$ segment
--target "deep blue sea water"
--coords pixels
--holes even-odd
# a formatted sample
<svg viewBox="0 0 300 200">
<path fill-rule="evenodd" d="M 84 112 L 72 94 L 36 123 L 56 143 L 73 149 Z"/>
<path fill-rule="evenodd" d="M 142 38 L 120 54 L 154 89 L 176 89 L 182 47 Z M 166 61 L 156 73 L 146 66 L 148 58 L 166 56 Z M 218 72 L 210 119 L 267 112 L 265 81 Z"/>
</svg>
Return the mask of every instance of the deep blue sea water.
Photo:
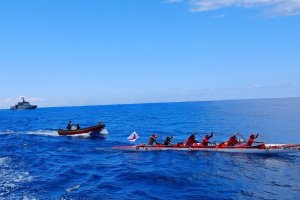
<svg viewBox="0 0 300 200">
<path fill-rule="evenodd" d="M 126 139 L 133 130 L 137 131 L 141 138 L 135 143 L 146 143 L 151 133 L 158 133 L 164 137 L 170 134 L 175 136 L 174 142 L 185 140 L 192 132 L 196 130 L 203 134 L 213 130 L 218 141 L 224 140 L 233 133 L 240 132 L 247 137 L 251 132 L 260 133 L 263 140 L 268 143 L 300 143 L 300 98 L 245 100 L 200 102 L 98 106 L 47 108 L 38 108 L 37 110 L 23 111 L 0 110 L 0 199 L 299 199 L 300 191 L 300 155 L 271 156 L 208 152 L 125 152 L 113 150 L 112 146 L 129 144 Z M 57 135 L 56 128 L 65 127 L 69 120 L 80 123 L 82 127 L 96 124 L 100 120 L 105 123 L 110 135 L 105 139 L 97 139 L 74 137 L 62 137 Z"/>
</svg>

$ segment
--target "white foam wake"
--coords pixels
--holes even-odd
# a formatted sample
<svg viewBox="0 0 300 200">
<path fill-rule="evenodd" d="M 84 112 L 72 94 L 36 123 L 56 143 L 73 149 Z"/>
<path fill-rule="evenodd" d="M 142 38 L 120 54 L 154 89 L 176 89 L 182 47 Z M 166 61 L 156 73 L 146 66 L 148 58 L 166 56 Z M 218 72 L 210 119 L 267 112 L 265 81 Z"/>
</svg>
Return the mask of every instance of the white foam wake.
<svg viewBox="0 0 300 200">
<path fill-rule="evenodd" d="M 100 135 L 105 136 L 107 136 L 109 133 L 107 129 L 105 127 L 102 131 L 101 129 Z"/>
<path fill-rule="evenodd" d="M 23 133 L 23 134 L 36 135 L 52 136 L 59 136 L 57 131 L 49 130 L 37 130 L 35 131 L 28 131 Z"/>
<path fill-rule="evenodd" d="M 0 134 L 21 134 L 36 135 L 52 136 L 58 136 L 58 135 L 57 131 L 51 130 L 42 130 L 26 131 L 25 132 L 19 131 L 21 132 L 9 130 L 3 130 L 5 131 L 0 131 Z"/>
<path fill-rule="evenodd" d="M 10 130 L 2 130 L 4 131 L 0 131 L 0 134 L 11 134 L 16 133 L 14 131 Z"/>
</svg>

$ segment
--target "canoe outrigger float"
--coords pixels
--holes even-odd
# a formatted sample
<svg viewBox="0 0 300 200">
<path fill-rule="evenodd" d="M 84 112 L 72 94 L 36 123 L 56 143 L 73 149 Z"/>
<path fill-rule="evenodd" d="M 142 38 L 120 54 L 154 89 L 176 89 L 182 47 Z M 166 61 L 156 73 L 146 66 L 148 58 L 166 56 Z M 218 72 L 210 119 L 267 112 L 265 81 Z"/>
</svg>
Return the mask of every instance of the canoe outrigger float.
<svg viewBox="0 0 300 200">
<path fill-rule="evenodd" d="M 74 130 L 68 130 L 60 129 L 57 131 L 59 135 L 64 136 L 74 136 L 78 135 L 83 136 L 93 136 L 98 137 L 96 136 L 104 137 L 108 134 L 105 128 L 105 124 L 101 123 L 100 123 L 97 125 L 88 127 L 80 129 Z"/>
<path fill-rule="evenodd" d="M 245 146 L 241 147 L 237 146 L 225 147 L 218 147 L 218 145 L 202 146 L 202 143 L 198 143 L 191 146 L 177 145 L 149 145 L 143 144 L 132 146 L 118 146 L 112 147 L 115 149 L 127 151 L 163 151 L 167 150 L 186 151 L 208 151 L 221 152 L 242 153 L 265 154 L 285 154 L 300 153 L 300 144 L 261 144 L 250 146 Z"/>
</svg>

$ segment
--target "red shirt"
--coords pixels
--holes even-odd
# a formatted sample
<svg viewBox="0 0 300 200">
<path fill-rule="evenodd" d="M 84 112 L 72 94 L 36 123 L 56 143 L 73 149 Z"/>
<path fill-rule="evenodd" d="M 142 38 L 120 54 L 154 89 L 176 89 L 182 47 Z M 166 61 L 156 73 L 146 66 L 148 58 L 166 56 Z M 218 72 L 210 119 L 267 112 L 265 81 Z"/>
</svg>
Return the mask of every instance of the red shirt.
<svg viewBox="0 0 300 200">
<path fill-rule="evenodd" d="M 205 137 L 202 141 L 202 145 L 204 146 L 208 146 L 209 141 L 210 140 Z"/>
<path fill-rule="evenodd" d="M 248 140 L 247 142 L 247 146 L 251 146 L 253 143 L 255 139 L 254 134 L 253 136 L 251 135 Z"/>
<path fill-rule="evenodd" d="M 238 142 L 235 135 L 234 135 L 230 137 L 227 143 L 227 146 L 233 146 L 237 144 Z"/>
<path fill-rule="evenodd" d="M 185 144 L 185 146 L 192 146 L 193 144 L 198 142 L 195 138 L 195 136 L 191 135 L 193 136 L 190 136 L 187 140 Z"/>
</svg>

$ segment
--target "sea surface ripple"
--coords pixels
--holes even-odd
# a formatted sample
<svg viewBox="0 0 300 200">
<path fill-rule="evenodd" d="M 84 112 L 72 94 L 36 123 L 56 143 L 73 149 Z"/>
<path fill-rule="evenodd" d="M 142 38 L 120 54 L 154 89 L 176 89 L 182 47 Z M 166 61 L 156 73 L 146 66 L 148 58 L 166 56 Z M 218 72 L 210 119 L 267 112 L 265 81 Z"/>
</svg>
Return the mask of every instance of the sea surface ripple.
<svg viewBox="0 0 300 200">
<path fill-rule="evenodd" d="M 217 141 L 222 141 L 229 137 L 232 133 L 239 132 L 246 137 L 251 133 L 260 133 L 263 140 L 268 143 L 300 143 L 300 98 L 279 99 L 245 100 L 200 102 L 122 105 L 50 108 L 38 108 L 37 110 L 23 111 L 0 110 L 0 199 L 298 199 L 300 192 L 300 155 L 273 156 L 267 155 L 236 154 L 212 152 L 176 152 L 172 151 L 160 152 L 125 152 L 112 149 L 111 146 L 126 145 L 130 144 L 126 139 L 131 132 L 136 131 L 141 136 L 136 143 L 147 143 L 150 134 L 157 133 L 164 138 L 172 133 L 175 137 L 174 142 L 184 141 L 194 131 L 199 131 L 202 135 L 213 130 Z M 56 130 L 60 128 L 64 128 L 69 120 L 80 123 L 82 127 L 97 124 L 100 120 L 105 123 L 110 135 L 106 139 L 74 137 L 64 137 L 58 136 Z"/>
</svg>

